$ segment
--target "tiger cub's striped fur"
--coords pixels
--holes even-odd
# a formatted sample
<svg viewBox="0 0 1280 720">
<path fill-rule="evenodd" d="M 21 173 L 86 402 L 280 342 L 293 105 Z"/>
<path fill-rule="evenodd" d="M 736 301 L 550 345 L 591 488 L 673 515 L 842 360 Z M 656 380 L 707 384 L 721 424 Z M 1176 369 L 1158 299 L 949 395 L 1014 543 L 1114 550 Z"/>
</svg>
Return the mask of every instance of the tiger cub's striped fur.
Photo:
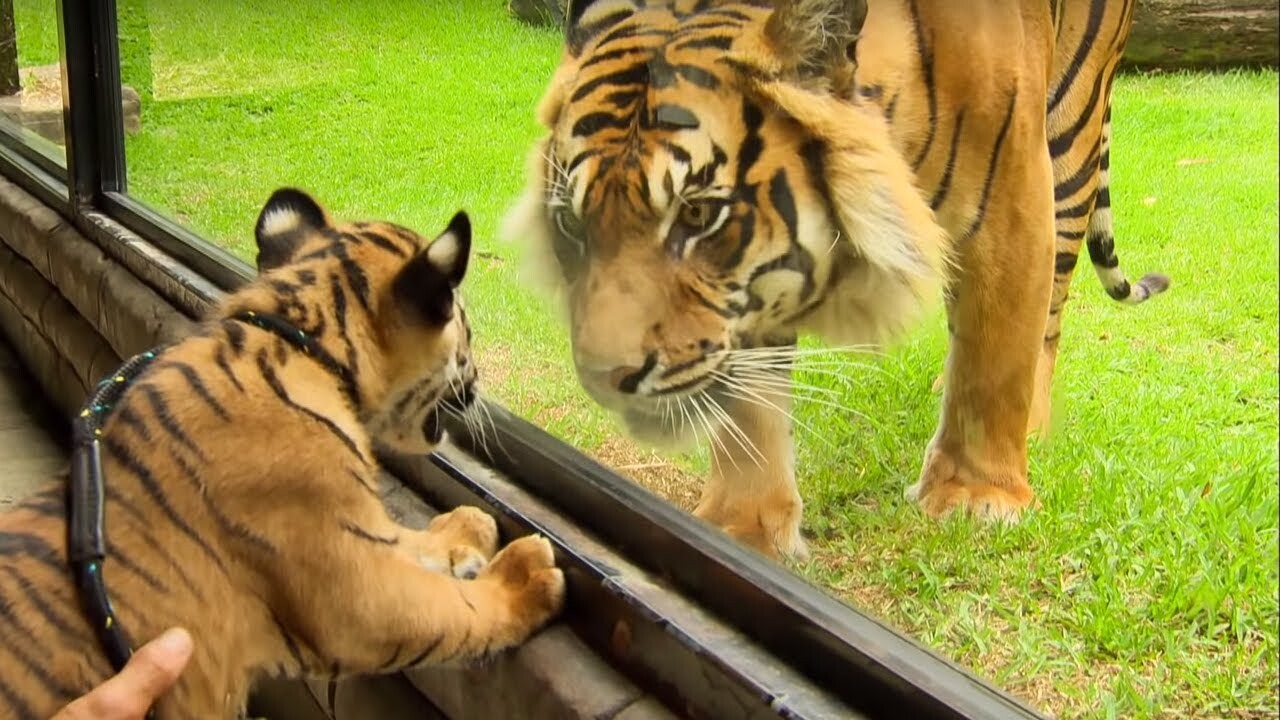
<svg viewBox="0 0 1280 720">
<path fill-rule="evenodd" d="M 1134 304 L 1168 287 L 1163 275 L 1128 283 L 1114 255 L 1108 189 L 1110 89 L 1132 19 L 1134 0 L 776 0 L 581 0 L 568 3 L 565 52 L 538 111 L 547 133 L 531 153 L 528 191 L 510 216 L 506 231 L 531 249 L 534 268 L 565 297 L 576 368 L 585 388 L 643 438 L 710 440 L 714 463 L 696 513 L 768 554 L 802 555 L 801 502 L 794 479 L 790 388 L 797 333 L 812 332 L 841 344 L 879 344 L 909 326 L 945 287 L 951 335 L 942 417 L 912 496 L 930 515 L 965 509 L 989 518 L 1014 518 L 1034 499 L 1027 478 L 1026 433 L 1046 424 L 1063 303 L 1083 243 L 1110 295 Z"/>
<path fill-rule="evenodd" d="M 119 620 L 134 646 L 177 624 L 189 628 L 196 644 L 192 661 L 176 686 L 157 706 L 159 718 L 234 718 L 257 678 L 385 672 L 416 665 L 479 657 L 522 642 L 561 606 L 564 583 L 545 538 L 520 538 L 498 553 L 496 523 L 479 509 L 464 507 L 438 517 L 424 530 L 410 530 L 390 520 L 379 497 L 374 441 L 408 452 L 426 452 L 442 439 L 438 412 L 463 412 L 474 396 L 476 373 L 469 351 L 470 330 L 456 292 L 470 257 L 470 226 L 462 212 L 433 242 L 390 222 L 334 225 L 309 196 L 287 188 L 271 196 L 257 226 L 260 278 L 231 295 L 195 335 L 164 351 L 125 393 L 105 425 L 102 439 L 108 555 L 103 574 Z M 109 665 L 80 610 L 67 566 L 64 485 L 54 484 L 0 517 L 0 718 L 42 720 L 110 675 Z M 239 318 L 247 311 L 279 316 L 317 341 L 323 352 L 308 355 L 276 334 Z"/>
</svg>

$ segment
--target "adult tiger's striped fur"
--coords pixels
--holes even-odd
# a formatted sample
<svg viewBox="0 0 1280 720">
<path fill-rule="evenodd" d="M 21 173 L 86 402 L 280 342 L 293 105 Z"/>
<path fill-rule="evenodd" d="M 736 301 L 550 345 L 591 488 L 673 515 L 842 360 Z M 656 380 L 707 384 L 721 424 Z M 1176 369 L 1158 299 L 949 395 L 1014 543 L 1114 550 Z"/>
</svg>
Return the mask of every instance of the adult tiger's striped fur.
<svg viewBox="0 0 1280 720">
<path fill-rule="evenodd" d="M 196 334 L 164 351 L 125 392 L 103 429 L 107 588 L 122 627 L 135 646 L 178 624 L 192 631 L 195 655 L 173 690 L 157 706 L 158 718 L 234 718 L 242 711 L 253 683 L 261 677 L 369 673 L 486 655 L 521 642 L 559 609 L 564 584 L 546 538 L 526 536 L 496 554 L 497 530 L 493 518 L 470 506 L 436 517 L 425 530 L 410 530 L 390 520 L 378 495 L 374 440 L 408 452 L 426 452 L 442 439 L 438 411 L 463 412 L 475 394 L 476 372 L 469 351 L 470 330 L 456 291 L 468 263 L 471 227 L 463 212 L 431 243 L 401 226 L 378 222 L 334 226 L 316 202 L 298 190 L 277 190 L 263 209 L 257 226 L 260 278 L 230 296 Z M 41 720 L 108 677 L 111 669 L 79 607 L 67 562 L 64 486 L 55 483 L 0 518 L 0 718 Z M 275 314 L 310 335 L 325 352 L 306 354 L 273 332 L 239 318 L 246 311 Z"/>
<path fill-rule="evenodd" d="M 1110 296 L 1134 304 L 1167 288 L 1168 279 L 1152 274 L 1131 285 L 1119 268 L 1114 249 L 1107 183 L 1110 91 L 1133 14 L 1133 0 L 870 0 L 780 0 L 773 3 L 705 0 L 585 0 L 568 4 L 565 53 L 537 113 L 549 134 L 531 152 L 528 192 L 509 216 L 505 233 L 533 248 L 533 261 L 568 303 L 575 363 L 583 386 L 601 403 L 622 415 L 635 435 L 652 438 L 711 437 L 713 469 L 695 513 L 767 553 L 803 555 L 790 419 L 790 370 L 797 333 L 808 331 L 840 344 L 880 343 L 908 326 L 945 287 L 952 335 L 942 416 L 918 482 L 907 491 L 931 516 L 963 508 L 984 517 L 1015 519 L 1034 498 L 1027 480 L 1026 433 L 1046 424 L 1062 311 L 1082 240 Z"/>
</svg>

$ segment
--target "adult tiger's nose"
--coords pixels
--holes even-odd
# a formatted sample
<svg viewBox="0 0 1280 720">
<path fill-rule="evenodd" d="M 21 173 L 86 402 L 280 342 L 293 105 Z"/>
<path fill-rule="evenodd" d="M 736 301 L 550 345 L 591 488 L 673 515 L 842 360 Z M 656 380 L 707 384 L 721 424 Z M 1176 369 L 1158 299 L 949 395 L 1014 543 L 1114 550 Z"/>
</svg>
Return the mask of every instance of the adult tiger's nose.
<svg viewBox="0 0 1280 720">
<path fill-rule="evenodd" d="M 656 353 L 650 353 L 642 365 L 617 365 L 605 366 L 584 362 L 578 357 L 577 368 L 580 379 L 589 391 L 605 391 L 630 395 L 637 393 L 642 382 L 653 370 L 657 363 Z"/>
</svg>

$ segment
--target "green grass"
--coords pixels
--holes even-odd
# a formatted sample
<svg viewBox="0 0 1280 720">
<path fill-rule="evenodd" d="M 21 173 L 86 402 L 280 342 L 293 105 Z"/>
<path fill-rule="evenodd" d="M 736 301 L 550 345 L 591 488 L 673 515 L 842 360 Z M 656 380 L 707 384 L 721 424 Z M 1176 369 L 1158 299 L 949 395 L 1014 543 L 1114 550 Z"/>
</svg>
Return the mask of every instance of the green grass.
<svg viewBox="0 0 1280 720">
<path fill-rule="evenodd" d="M 799 466 L 814 559 L 797 571 L 1046 709 L 1071 717 L 1274 717 L 1277 691 L 1277 402 L 1277 74 L 1267 73 L 1124 77 L 1117 83 L 1112 173 L 1120 257 L 1133 277 L 1155 269 L 1173 276 L 1173 289 L 1140 308 L 1123 308 L 1106 298 L 1084 262 L 1067 314 L 1056 388 L 1056 433 L 1031 451 L 1033 481 L 1044 507 L 1013 528 L 980 528 L 963 519 L 927 522 L 900 495 L 917 470 L 939 408 L 928 387 L 942 364 L 946 338 L 941 317 L 933 318 L 870 369 L 833 384 L 812 373 L 804 380 L 833 387 L 857 414 L 802 402 L 797 413 L 823 437 L 800 434 Z M 516 284 L 514 251 L 493 241 L 500 216 L 520 190 L 526 148 L 537 133 L 532 110 L 558 58 L 558 36 L 507 21 L 498 2 L 342 2 L 295 7 L 269 1 L 139 3 L 132 18 L 127 81 L 150 89 L 140 133 L 128 139 L 130 190 L 247 258 L 257 208 L 275 186 L 294 183 L 311 190 L 339 216 L 390 218 L 431 233 L 461 206 L 473 213 L 482 254 L 466 287 L 491 395 L 583 449 L 617 462 L 646 465 L 632 474 L 686 504 L 705 457 L 683 457 L 670 466 L 618 439 L 612 422 L 588 401 L 572 379 L 565 331 L 539 299 Z M 17 0 L 23 62 L 50 50 L 31 23 L 53 17 L 51 0 Z"/>
</svg>

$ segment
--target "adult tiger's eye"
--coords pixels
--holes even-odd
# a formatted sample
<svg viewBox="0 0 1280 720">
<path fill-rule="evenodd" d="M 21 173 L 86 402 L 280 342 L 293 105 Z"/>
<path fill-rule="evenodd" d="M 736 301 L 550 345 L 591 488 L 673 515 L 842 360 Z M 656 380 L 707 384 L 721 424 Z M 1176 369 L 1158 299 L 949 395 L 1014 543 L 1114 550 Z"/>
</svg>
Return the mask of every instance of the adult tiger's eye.
<svg viewBox="0 0 1280 720">
<path fill-rule="evenodd" d="M 558 229 L 562 236 L 573 241 L 579 245 L 583 243 L 582 231 L 583 231 L 582 223 L 568 207 L 559 207 L 554 210 L 554 220 Z"/>
<path fill-rule="evenodd" d="M 713 209 L 710 204 L 703 202 L 688 202 L 681 208 L 679 216 L 680 222 L 693 229 L 704 229 L 714 218 Z"/>
</svg>

